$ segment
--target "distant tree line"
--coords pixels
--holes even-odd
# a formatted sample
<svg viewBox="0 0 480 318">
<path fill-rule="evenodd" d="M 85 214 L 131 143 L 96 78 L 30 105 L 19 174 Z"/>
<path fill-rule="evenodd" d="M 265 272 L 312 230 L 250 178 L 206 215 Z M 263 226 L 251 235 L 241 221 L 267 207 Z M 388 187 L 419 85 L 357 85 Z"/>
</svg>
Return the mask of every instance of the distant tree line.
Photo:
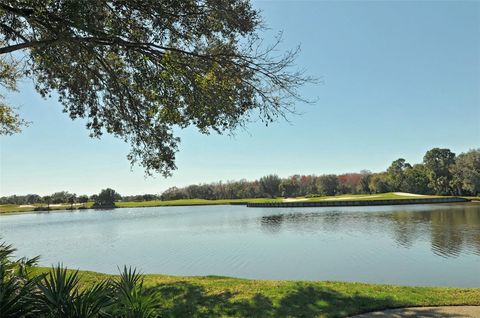
<svg viewBox="0 0 480 318">
<path fill-rule="evenodd" d="M 457 156 L 448 149 L 434 148 L 426 152 L 422 163 L 412 165 L 402 158 L 393 161 L 386 171 L 375 173 L 365 170 L 358 173 L 347 173 L 339 175 L 332 174 L 322 175 L 294 175 L 287 178 L 281 178 L 276 175 L 268 175 L 253 181 L 244 180 L 193 185 L 180 188 L 176 187 L 169 188 L 161 194 L 160 199 L 165 200 L 188 199 L 234 199 L 271 197 L 320 196 L 346 194 L 364 194 L 394 192 L 408 192 L 420 194 L 455 195 L 480 195 L 480 149 L 471 150 Z"/>
<path fill-rule="evenodd" d="M 30 205 L 35 204 L 44 204 L 48 207 L 52 204 L 70 204 L 73 209 L 73 204 L 82 204 L 84 205 L 88 202 L 93 202 L 98 206 L 106 206 L 110 205 L 116 201 L 122 201 L 122 196 L 115 191 L 109 188 L 103 190 L 98 194 L 90 195 L 92 196 L 84 195 L 78 195 L 64 191 L 56 192 L 50 195 L 41 196 L 36 194 L 16 195 L 0 197 L 0 204 Z"/>
<path fill-rule="evenodd" d="M 166 190 L 160 195 L 150 194 L 123 196 L 111 189 L 105 189 L 98 195 L 78 195 L 64 191 L 58 192 L 45 196 L 31 194 L 18 196 L 14 195 L 0 198 L 0 204 L 35 204 L 39 203 L 48 204 L 66 204 L 85 203 L 89 201 L 95 202 L 99 205 L 109 205 L 105 202 L 126 201 L 173 200 L 182 199 L 235 199 L 272 197 L 321 196 L 345 194 L 364 194 L 394 192 L 398 191 L 422 194 L 453 195 L 480 195 L 480 149 L 475 149 L 456 155 L 448 149 L 434 148 L 426 152 L 422 163 L 412 165 L 402 158 L 393 161 L 386 171 L 375 173 L 365 170 L 355 173 L 316 175 L 294 175 L 287 178 L 281 178 L 274 174 L 265 176 L 257 180 L 251 181 L 244 180 L 191 185 L 184 187 L 173 187 Z"/>
</svg>

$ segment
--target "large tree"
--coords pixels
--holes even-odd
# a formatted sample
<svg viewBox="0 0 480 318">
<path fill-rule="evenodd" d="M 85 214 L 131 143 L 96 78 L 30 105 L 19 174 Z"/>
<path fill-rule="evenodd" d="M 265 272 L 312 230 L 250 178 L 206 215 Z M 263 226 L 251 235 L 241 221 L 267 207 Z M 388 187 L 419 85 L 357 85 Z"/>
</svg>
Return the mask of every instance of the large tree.
<svg viewBox="0 0 480 318">
<path fill-rule="evenodd" d="M 370 181 L 372 177 L 372 172 L 371 172 L 367 170 L 363 170 L 365 171 L 361 171 L 362 175 L 358 186 L 358 191 L 359 193 L 363 193 L 370 194 L 372 191 L 370 187 Z"/>
<path fill-rule="evenodd" d="M 451 186 L 452 176 L 451 172 L 451 168 L 455 162 L 455 153 L 452 153 L 449 149 L 443 148 L 434 148 L 428 151 L 427 151 L 423 159 L 423 162 L 430 181 L 429 187 L 434 190 L 436 194 L 442 195 L 447 194 L 451 194 L 452 191 Z"/>
<path fill-rule="evenodd" d="M 474 149 L 464 153 L 462 153 L 456 158 L 455 163 L 452 167 L 451 171 L 453 176 L 452 180 L 452 184 L 457 194 L 462 194 L 466 193 L 474 195 L 480 194 L 480 149 Z"/>
<path fill-rule="evenodd" d="M 93 208 L 113 208 L 115 207 L 115 203 L 116 201 L 121 200 L 121 195 L 119 194 L 114 190 L 110 188 L 109 188 L 101 190 L 101 191 L 96 198 L 94 203 Z"/>
<path fill-rule="evenodd" d="M 175 155 L 179 141 L 173 130 L 177 127 L 196 126 L 203 134 L 229 132 L 245 122 L 252 115 L 258 116 L 267 123 L 292 110 L 293 103 L 301 99 L 297 89 L 311 79 L 291 68 L 298 50 L 287 51 L 281 56 L 276 52 L 278 41 L 264 47 L 257 32 L 263 27 L 258 11 L 246 0 L 100 0 L 96 1 L 76 0 L 0 0 L 0 56 L 20 51 L 24 54 L 9 54 L 10 58 L 26 56 L 25 74 L 34 79 L 37 91 L 45 97 L 56 91 L 65 111 L 73 119 L 81 117 L 88 120 L 87 126 L 93 137 L 100 137 L 104 131 L 131 143 L 130 162 L 142 164 L 147 173 L 158 172 L 168 176 L 175 167 Z"/>
<path fill-rule="evenodd" d="M 331 196 L 336 194 L 338 189 L 339 183 L 338 179 L 336 175 L 331 174 L 329 175 L 323 175 L 318 177 L 317 186 L 318 190 L 322 195 L 326 195 Z"/>
<path fill-rule="evenodd" d="M 377 173 L 373 174 L 369 181 L 369 187 L 373 193 L 385 193 L 391 191 L 391 189 L 388 180 L 388 176 L 386 172 L 381 172 L 383 173 Z"/>
<path fill-rule="evenodd" d="M 412 166 L 408 163 L 407 163 L 405 159 L 401 158 L 393 161 L 391 165 L 387 169 L 387 176 L 389 185 L 392 190 L 397 191 L 403 191 L 404 189 L 405 175 L 405 171 Z"/>
<path fill-rule="evenodd" d="M 279 191 L 281 196 L 286 197 L 294 197 L 298 195 L 299 185 L 299 184 L 294 176 L 292 177 L 281 180 L 280 184 L 279 185 Z"/>
<path fill-rule="evenodd" d="M 87 195 L 82 195 L 78 197 L 78 202 L 83 204 L 83 207 L 86 207 L 86 203 L 87 203 L 89 199 Z"/>
<path fill-rule="evenodd" d="M 429 183 L 430 181 L 425 167 L 421 164 L 416 164 L 411 167 L 408 167 L 404 172 L 404 178 L 402 188 L 401 190 L 407 192 L 419 194 L 429 194 L 431 191 L 429 187 Z"/>
<path fill-rule="evenodd" d="M 279 175 L 271 174 L 273 175 L 268 175 L 263 177 L 259 179 L 260 188 L 263 193 L 271 197 L 275 197 L 279 195 L 280 193 L 280 185 L 282 180 L 277 176 Z"/>
</svg>

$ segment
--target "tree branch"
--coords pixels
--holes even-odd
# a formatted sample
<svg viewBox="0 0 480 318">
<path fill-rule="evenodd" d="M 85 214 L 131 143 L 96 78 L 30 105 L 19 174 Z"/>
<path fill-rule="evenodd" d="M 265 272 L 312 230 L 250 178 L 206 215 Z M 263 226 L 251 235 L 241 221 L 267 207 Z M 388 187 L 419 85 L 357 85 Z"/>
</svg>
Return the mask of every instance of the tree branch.
<svg viewBox="0 0 480 318">
<path fill-rule="evenodd" d="M 56 42 L 60 40 L 61 39 L 47 39 L 49 40 L 45 40 L 35 41 L 25 42 L 13 45 L 2 47 L 0 49 L 0 54 L 4 54 L 13 52 L 15 51 L 24 49 L 36 46 L 51 44 Z"/>
</svg>

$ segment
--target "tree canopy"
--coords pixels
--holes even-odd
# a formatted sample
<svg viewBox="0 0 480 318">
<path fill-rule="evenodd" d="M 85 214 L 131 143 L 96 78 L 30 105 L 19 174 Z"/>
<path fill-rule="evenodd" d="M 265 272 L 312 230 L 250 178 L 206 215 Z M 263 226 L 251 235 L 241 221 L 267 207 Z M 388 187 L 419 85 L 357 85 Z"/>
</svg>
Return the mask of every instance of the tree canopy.
<svg viewBox="0 0 480 318">
<path fill-rule="evenodd" d="M 480 149 L 474 149 L 464 153 L 460 154 L 455 160 L 455 164 L 452 168 L 452 181 L 453 187 L 455 187 L 458 193 L 463 193 L 463 192 L 476 194 L 480 192 Z"/>
<path fill-rule="evenodd" d="M 140 1 L 124 0 L 89 1 L 67 0 L 0 0 L 0 57 L 14 58 L 20 56 L 24 59 L 23 74 L 34 79 L 36 90 L 45 98 L 57 93 L 66 113 L 73 119 L 85 118 L 92 137 L 98 137 L 107 132 L 130 143 L 129 160 L 144 167 L 148 174 L 157 172 L 167 176 L 175 169 L 175 156 L 180 139 L 173 134 L 176 127 L 195 126 L 202 134 L 230 132 L 254 116 L 258 116 L 267 123 L 293 110 L 293 104 L 302 99 L 297 89 L 312 79 L 291 68 L 299 49 L 288 51 L 281 55 L 277 53 L 279 39 L 268 46 L 263 45 L 259 32 L 262 28 L 262 21 L 258 11 L 247 0 L 144 0 Z M 23 54 L 12 54 L 19 51 Z"/>
<path fill-rule="evenodd" d="M 108 188 L 101 190 L 101 191 L 95 199 L 94 203 L 93 208 L 114 208 L 115 206 L 115 201 L 121 200 L 121 195 L 119 194 L 114 190 L 110 188 Z"/>
<path fill-rule="evenodd" d="M 29 124 L 19 116 L 12 107 L 8 105 L 3 94 L 0 93 L 0 135 L 10 135 L 21 132 L 23 126 L 27 126 Z M 0 57 L 0 87 L 7 91 L 17 91 L 17 80 L 20 75 L 20 71 L 17 64 L 14 60 Z"/>
<path fill-rule="evenodd" d="M 451 187 L 452 175 L 451 171 L 453 166 L 455 162 L 455 154 L 448 149 L 444 148 L 434 148 L 428 151 L 427 151 L 423 159 L 423 162 L 428 174 L 430 181 L 430 187 L 435 190 L 436 194 L 445 194 L 451 192 Z"/>
<path fill-rule="evenodd" d="M 279 195 L 280 189 L 279 187 L 281 183 L 281 180 L 277 175 L 273 174 L 272 175 L 268 175 L 261 178 L 259 180 L 260 189 L 266 194 L 271 197 L 275 197 Z"/>
</svg>

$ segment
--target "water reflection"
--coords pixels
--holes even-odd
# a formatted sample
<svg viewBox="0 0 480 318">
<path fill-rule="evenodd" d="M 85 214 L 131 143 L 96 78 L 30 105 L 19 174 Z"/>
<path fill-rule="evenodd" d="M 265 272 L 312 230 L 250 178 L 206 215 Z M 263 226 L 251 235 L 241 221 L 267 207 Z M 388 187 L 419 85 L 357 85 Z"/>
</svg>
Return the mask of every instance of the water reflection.
<svg viewBox="0 0 480 318">
<path fill-rule="evenodd" d="M 363 211 L 355 211 L 351 210 L 347 212 L 343 210 L 328 212 L 321 211 L 305 213 L 300 210 L 268 215 L 260 217 L 259 222 L 263 232 L 273 234 L 279 234 L 282 230 L 300 232 L 337 232 L 340 228 L 343 232 L 358 233 L 362 235 L 367 235 L 372 232 L 385 233 L 394 239 L 399 246 L 409 249 L 416 243 L 426 241 L 430 242 L 432 252 L 436 255 L 448 258 L 458 257 L 462 253 L 480 255 L 480 205 L 465 205 L 452 209 L 448 209 L 444 206 L 434 209 L 430 206 L 424 210 L 398 209 L 393 212 L 383 211 L 379 212 Z"/>
<path fill-rule="evenodd" d="M 285 215 L 281 214 L 276 214 L 278 215 L 270 215 L 261 217 L 260 221 L 263 232 L 264 231 L 268 233 L 272 233 L 274 234 L 280 232 L 283 223 L 285 218 Z"/>
</svg>

